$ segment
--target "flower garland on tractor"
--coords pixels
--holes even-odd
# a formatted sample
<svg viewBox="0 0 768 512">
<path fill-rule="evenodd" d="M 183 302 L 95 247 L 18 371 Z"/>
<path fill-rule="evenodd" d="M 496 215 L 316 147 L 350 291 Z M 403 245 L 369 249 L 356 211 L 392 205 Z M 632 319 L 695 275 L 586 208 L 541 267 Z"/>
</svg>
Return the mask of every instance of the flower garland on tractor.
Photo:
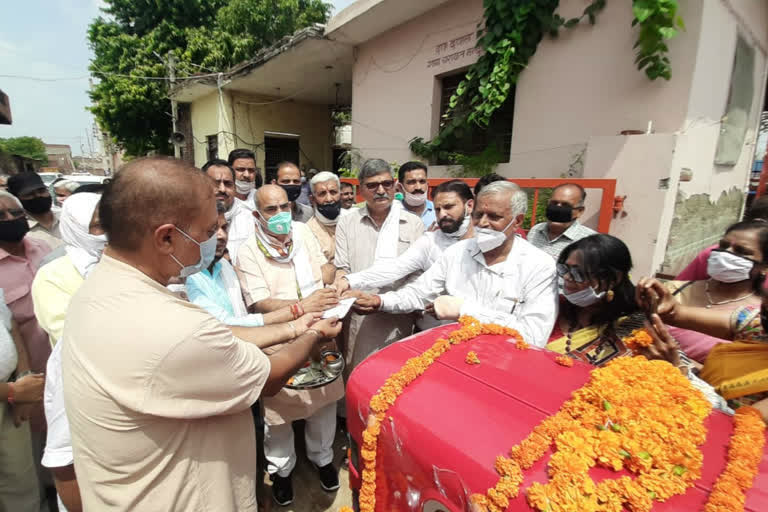
<svg viewBox="0 0 768 512">
<path fill-rule="evenodd" d="M 650 512 L 654 501 L 664 501 L 675 495 L 682 495 L 700 478 L 703 456 L 699 448 L 707 438 L 704 420 L 712 410 L 709 402 L 673 367 L 664 361 L 649 361 L 642 357 L 623 357 L 592 371 L 589 382 L 573 393 L 556 414 L 543 420 L 530 435 L 510 450 L 509 457 L 498 456 L 494 465 L 501 479 L 485 494 L 475 494 L 470 497 L 474 510 L 484 512 L 502 512 L 519 493 L 524 472 L 553 449 L 548 466 L 549 482 L 533 483 L 526 492 L 529 505 L 542 512 L 621 512 L 624 507 L 631 512 Z M 493 324 L 483 324 L 470 317 L 461 317 L 459 329 L 438 340 L 422 354 L 406 361 L 399 371 L 392 374 L 370 400 L 370 411 L 360 450 L 363 466 L 359 503 L 361 512 L 375 512 L 377 486 L 386 483 L 376 473 L 377 442 L 387 411 L 407 387 L 452 347 L 481 335 L 503 335 L 513 338 L 516 349 L 525 350 L 529 348 L 517 331 Z M 751 487 L 761 459 L 765 426 L 758 411 L 745 406 L 737 410 L 734 430 L 729 447 L 727 466 L 716 482 L 704 508 L 705 512 L 733 512 L 743 509 L 746 491 Z M 618 471 L 624 469 L 637 476 L 594 482 L 588 472 L 595 465 Z M 340 512 L 352 512 L 347 506 Z"/>
</svg>

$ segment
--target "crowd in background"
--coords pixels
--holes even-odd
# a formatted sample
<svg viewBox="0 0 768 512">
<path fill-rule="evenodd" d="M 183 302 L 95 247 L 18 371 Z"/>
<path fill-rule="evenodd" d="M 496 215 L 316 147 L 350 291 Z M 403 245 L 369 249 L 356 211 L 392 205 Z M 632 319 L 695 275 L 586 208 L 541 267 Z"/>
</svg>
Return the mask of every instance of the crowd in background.
<svg viewBox="0 0 768 512">
<path fill-rule="evenodd" d="M 764 283 L 768 264 L 768 199 L 756 199 L 742 221 L 728 228 L 718 245 L 706 249 L 673 281 L 631 280 L 632 254 L 622 241 L 581 224 L 588 193 L 576 183 L 563 183 L 552 190 L 544 221 L 523 230 L 528 203 L 526 192 L 500 175 L 486 175 L 472 188 L 462 180 L 448 180 L 429 190 L 427 165 L 410 161 L 394 171 L 384 159 L 370 159 L 361 166 L 357 189 L 331 172 L 304 173 L 294 162 L 281 162 L 267 184 L 251 150 L 239 149 L 198 169 L 177 159 L 154 157 L 135 160 L 124 167 L 109 184 L 83 187 L 64 181 L 54 190 L 60 210 L 37 173 L 12 175 L 0 195 L 0 411 L 0 511 L 65 510 L 257 510 L 256 497 L 264 501 L 263 471 L 270 476 L 272 500 L 284 507 L 294 500 L 292 474 L 298 461 L 292 423 L 303 419 L 306 455 L 317 471 L 318 485 L 330 493 L 340 488 L 332 445 L 338 427 L 345 427 L 344 387 L 348 376 L 371 354 L 399 340 L 466 315 L 517 329 L 528 343 L 598 366 L 631 353 L 622 340 L 645 325 L 654 341 L 641 355 L 673 364 L 723 413 L 747 403 L 768 414 L 768 346 L 765 331 Z M 316 389 L 290 389 L 284 384 L 309 360 L 330 349 L 341 352 L 345 363 L 344 377 Z M 322 313 L 352 299 L 352 311 L 342 319 Z"/>
</svg>

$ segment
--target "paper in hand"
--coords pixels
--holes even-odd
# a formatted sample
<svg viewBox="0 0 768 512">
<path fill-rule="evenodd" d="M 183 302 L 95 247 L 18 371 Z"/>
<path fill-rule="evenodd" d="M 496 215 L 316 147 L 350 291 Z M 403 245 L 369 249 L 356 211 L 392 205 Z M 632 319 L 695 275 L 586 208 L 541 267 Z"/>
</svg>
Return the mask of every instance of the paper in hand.
<svg viewBox="0 0 768 512">
<path fill-rule="evenodd" d="M 332 308 L 328 309 L 323 312 L 322 318 L 325 319 L 326 318 L 337 317 L 340 319 L 344 318 L 348 312 L 354 302 L 357 300 L 356 297 L 348 297 L 340 300 L 338 305 Z"/>
</svg>

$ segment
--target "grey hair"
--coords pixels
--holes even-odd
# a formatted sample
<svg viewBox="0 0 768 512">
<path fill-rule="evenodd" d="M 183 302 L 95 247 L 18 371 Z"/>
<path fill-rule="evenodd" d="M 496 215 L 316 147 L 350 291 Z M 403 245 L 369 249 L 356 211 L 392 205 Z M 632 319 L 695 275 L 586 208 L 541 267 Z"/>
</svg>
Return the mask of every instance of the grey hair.
<svg viewBox="0 0 768 512">
<path fill-rule="evenodd" d="M 527 195 L 518 185 L 508 181 L 498 181 L 489 184 L 482 188 L 478 194 L 476 199 L 479 201 L 484 196 L 506 193 L 510 193 L 510 207 L 514 217 L 527 212 L 528 199 Z"/>
<path fill-rule="evenodd" d="M 74 192 L 82 184 L 71 180 L 61 179 L 53 184 L 54 190 L 61 188 L 68 190 L 70 192 Z"/>
<path fill-rule="evenodd" d="M 226 213 L 227 210 L 225 205 L 223 201 L 216 201 L 217 214 L 221 215 L 222 214 Z"/>
<path fill-rule="evenodd" d="M 17 197 L 10 193 L 4 190 L 0 189 L 0 199 L 7 198 L 7 199 L 11 199 L 14 203 L 18 205 L 19 208 L 23 208 L 23 207 L 20 201 Z"/>
<path fill-rule="evenodd" d="M 340 189 L 340 181 L 339 177 L 335 174 L 328 171 L 323 171 L 314 175 L 310 180 L 310 190 L 313 195 L 315 186 L 315 185 L 329 181 L 334 181 Z"/>
<path fill-rule="evenodd" d="M 360 183 L 362 184 L 364 180 L 385 172 L 389 173 L 390 177 L 394 177 L 391 167 L 384 159 L 368 159 L 362 166 L 359 172 L 358 178 Z"/>
</svg>

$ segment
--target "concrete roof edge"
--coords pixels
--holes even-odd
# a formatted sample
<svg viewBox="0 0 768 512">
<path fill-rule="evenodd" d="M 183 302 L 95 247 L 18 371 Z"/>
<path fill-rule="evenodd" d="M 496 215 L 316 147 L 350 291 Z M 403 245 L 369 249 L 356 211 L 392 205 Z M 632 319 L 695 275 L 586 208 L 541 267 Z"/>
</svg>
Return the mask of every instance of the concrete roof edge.
<svg viewBox="0 0 768 512">
<path fill-rule="evenodd" d="M 296 47 L 303 42 L 310 39 L 325 39 L 325 24 L 315 24 L 301 29 L 290 35 L 285 36 L 271 46 L 259 50 L 253 58 L 239 63 L 227 70 L 221 73 L 221 78 L 226 82 L 246 75 L 267 62 L 292 48 Z M 218 82 L 218 77 L 206 76 L 198 79 L 185 80 L 177 84 L 171 91 L 169 96 L 173 97 L 189 86 L 199 84 L 216 86 Z"/>
</svg>

